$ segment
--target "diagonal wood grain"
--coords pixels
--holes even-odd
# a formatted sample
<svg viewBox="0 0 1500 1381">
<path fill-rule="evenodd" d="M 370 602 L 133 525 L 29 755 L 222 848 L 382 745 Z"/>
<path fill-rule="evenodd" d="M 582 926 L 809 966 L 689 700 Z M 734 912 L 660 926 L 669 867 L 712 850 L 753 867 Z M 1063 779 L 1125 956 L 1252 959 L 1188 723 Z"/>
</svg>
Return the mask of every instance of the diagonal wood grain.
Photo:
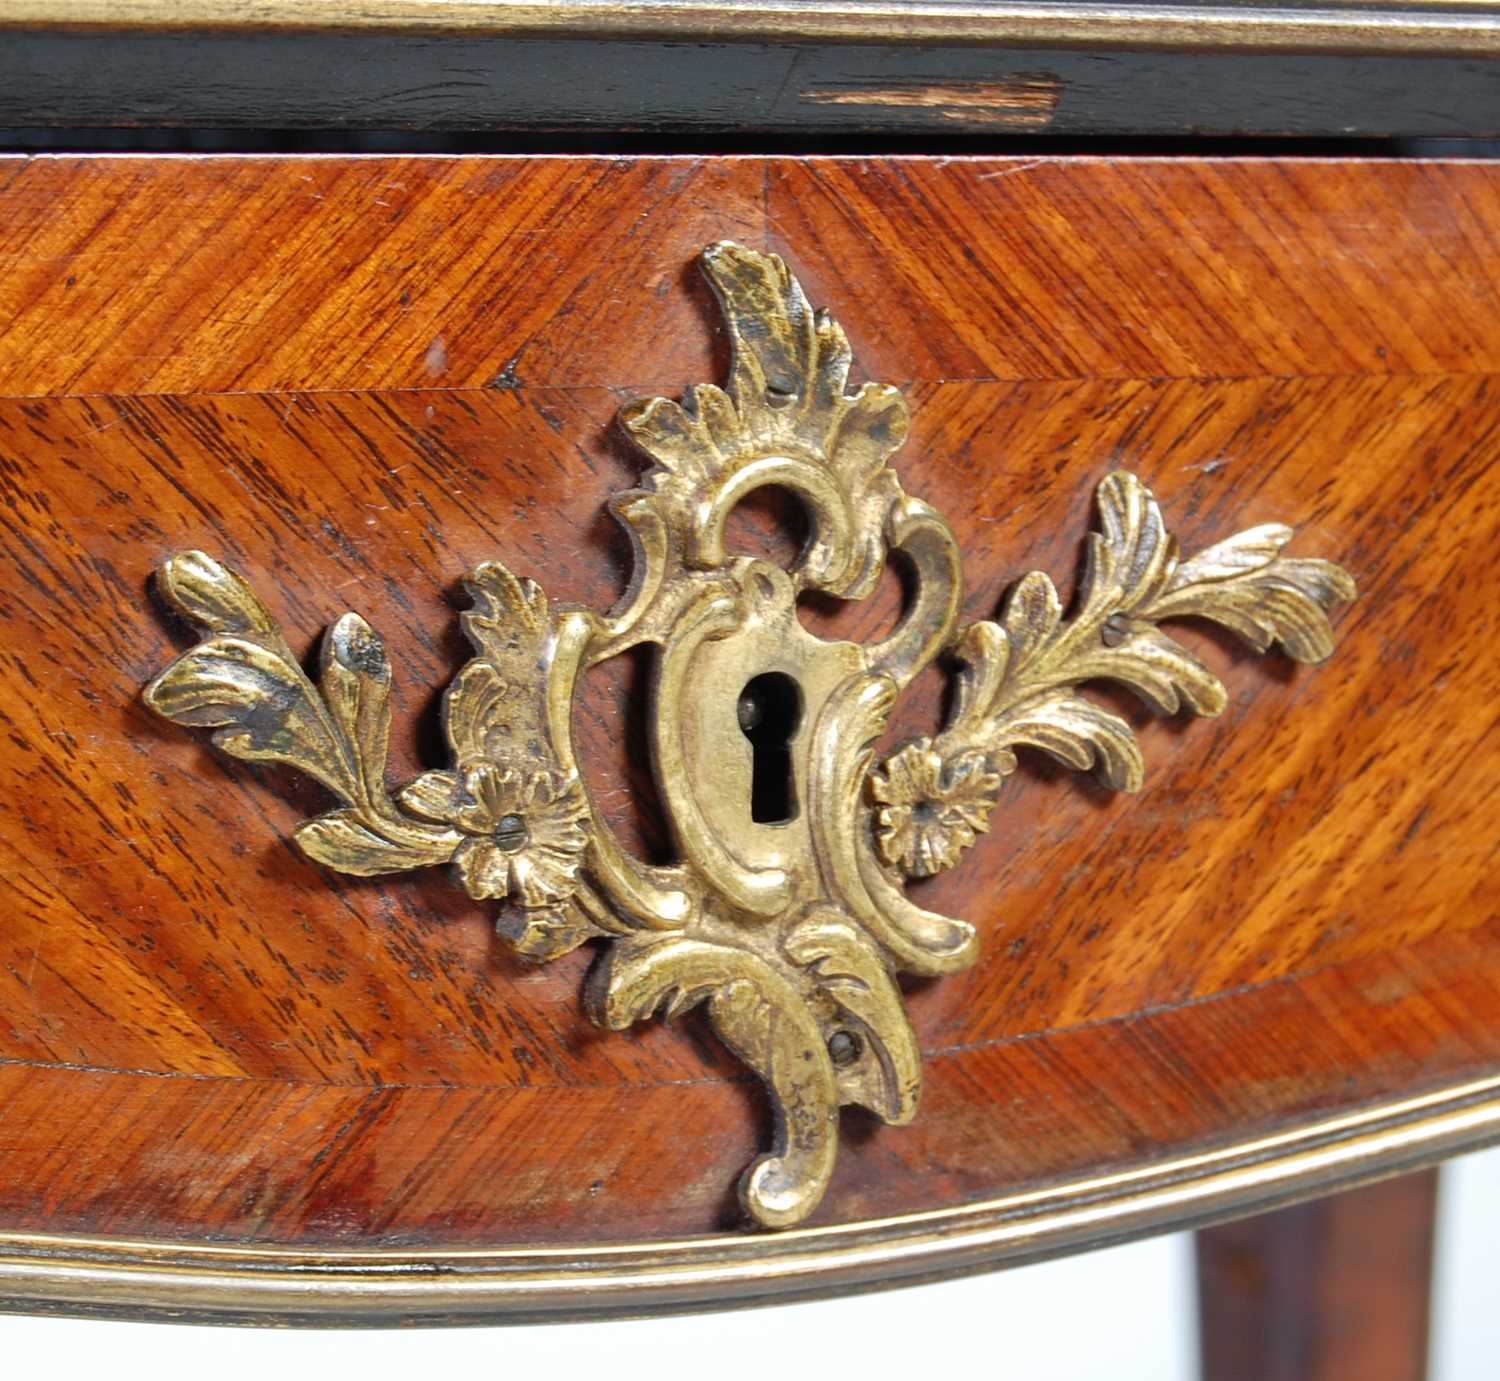
<svg viewBox="0 0 1500 1381">
<path fill-rule="evenodd" d="M 790 159 L 771 164 L 770 195 L 777 249 L 791 257 L 814 299 L 838 302 L 871 375 L 893 381 L 971 378 L 1138 378 L 1366 373 L 1492 372 L 1500 361 L 1492 324 L 1500 307 L 1500 267 L 1492 249 L 1500 229 L 1500 183 L 1486 169 L 1433 161 L 1220 160 L 996 159 Z"/>
<path fill-rule="evenodd" d="M 1133 710 L 1149 766 L 1145 792 L 1125 799 L 1028 760 L 966 866 L 919 889 L 923 901 L 980 923 L 985 954 L 973 972 L 911 988 L 910 1007 L 930 1063 L 925 1111 L 905 1130 L 853 1126 L 824 1220 L 966 1202 L 1496 1070 L 1495 746 L 1500 324 L 1487 245 L 1500 215 L 1500 176 L 1476 164 L 1134 161 L 629 159 L 53 159 L 0 166 L 0 1152 L 0 1226 L 287 1240 L 563 1240 L 702 1231 L 731 1222 L 731 1183 L 765 1133 L 760 1092 L 692 1021 L 608 1036 L 587 1025 L 577 1001 L 588 953 L 533 969 L 493 940 L 490 916 L 435 874 L 363 882 L 322 872 L 288 842 L 291 827 L 326 801 L 290 775 L 234 763 L 144 711 L 138 689 L 187 639 L 148 595 L 149 573 L 171 552 L 201 546 L 243 569 L 302 648 L 347 607 L 382 631 L 397 666 L 395 776 L 437 763 L 436 693 L 461 663 L 459 576 L 498 557 L 561 598 L 606 608 L 624 583 L 628 551 L 602 504 L 640 472 L 610 420 L 625 398 L 717 377 L 719 340 L 688 260 L 717 235 L 769 239 L 846 325 L 866 374 L 912 384 L 913 436 L 897 462 L 906 485 L 953 517 L 966 556 L 969 615 L 988 616 L 1009 580 L 1036 566 L 1071 587 L 1098 480 L 1121 465 L 1142 474 L 1189 548 L 1272 518 L 1298 524 L 1297 552 L 1337 558 L 1360 580 L 1361 600 L 1336 618 L 1340 653 L 1322 669 L 1251 657 L 1201 629 L 1182 633 L 1225 678 L 1231 705 L 1218 722 L 1164 720 Z M 639 666 L 591 674 L 576 726 L 590 774 L 622 832 L 648 851 L 663 848 L 661 824 L 623 788 L 644 789 Z M 827 635 L 872 638 L 898 615 L 902 584 L 892 573 L 866 605 L 805 611 Z M 798 525 L 773 498 L 736 524 L 735 546 L 786 556 Z M 928 676 L 905 702 L 892 739 L 935 722 L 942 686 Z"/>
<path fill-rule="evenodd" d="M 721 1080 L 511 1089 L 294 1083 L 280 1080 L 169 1077 L 0 1064 L 0 1149 L 6 1156 L 0 1210 L 7 1228 L 194 1239 L 211 1232 L 268 1242 L 484 1244 L 647 1240 L 738 1225 L 732 1187 L 765 1116 L 754 1085 Z M 910 1127 L 876 1129 L 855 1119 L 847 1129 L 829 1222 L 943 1207 L 1161 1157 L 1164 1148 L 1224 1144 L 1227 1129 L 1250 1138 L 1402 1088 L 1414 1093 L 1495 1069 L 1500 1040 L 1465 1017 L 1500 1000 L 1500 946 L 1489 932 L 1475 942 L 1428 941 L 1406 956 L 1370 958 L 1296 982 L 1240 991 L 1182 1008 L 929 1056 L 923 1112 Z M 654 1141 L 650 1130 L 692 1127 L 694 1137 Z M 1378 1022 L 1349 1015 L 1378 1009 Z"/>
<path fill-rule="evenodd" d="M 711 240 L 762 233 L 764 175 L 756 160 L 494 159 L 315 157 L 291 160 L 244 157 L 180 158 L 1 157 L 0 328 L 7 338 L 0 394 L 143 393 L 505 386 L 513 378 L 564 383 L 673 383 L 712 368 L 712 346 L 702 325 L 708 298 L 689 262 Z M 637 348 L 648 337 L 683 350 Z"/>
</svg>

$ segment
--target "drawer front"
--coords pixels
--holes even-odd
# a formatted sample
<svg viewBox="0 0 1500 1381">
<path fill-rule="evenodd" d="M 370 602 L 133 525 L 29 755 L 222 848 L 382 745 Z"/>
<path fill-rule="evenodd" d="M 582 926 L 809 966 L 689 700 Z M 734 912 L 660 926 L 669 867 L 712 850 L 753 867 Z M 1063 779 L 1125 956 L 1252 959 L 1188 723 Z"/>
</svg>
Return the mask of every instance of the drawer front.
<svg viewBox="0 0 1500 1381">
<path fill-rule="evenodd" d="M 199 1242 L 307 1253 L 502 1249 L 483 1309 L 521 1307 L 500 1278 L 533 1247 L 566 1247 L 605 1272 L 608 1245 L 699 1266 L 701 1285 L 651 1285 L 666 1303 L 865 1278 L 1001 1259 L 1201 1217 L 1483 1141 L 1500 1119 L 1499 954 L 1492 897 L 1497 493 L 1500 176 L 1481 164 L 1287 160 L 229 157 L 0 160 L 0 716 L 0 833 L 8 921 L 0 930 L 0 1229 L 29 1286 L 86 1238 L 160 1240 L 200 1272 Z M 151 591 L 151 574 L 176 552 L 204 550 L 241 572 L 301 654 L 347 609 L 381 631 L 393 670 L 392 784 L 444 765 L 435 695 L 463 663 L 460 578 L 488 560 L 540 581 L 553 601 L 608 610 L 629 575 L 631 546 L 604 508 L 647 464 L 615 419 L 623 403 L 725 379 L 728 338 L 697 257 L 726 238 L 778 256 L 848 332 L 858 379 L 897 385 L 911 409 L 910 437 L 892 461 L 903 486 L 948 517 L 964 560 L 964 621 L 992 618 L 1017 576 L 1041 569 L 1070 597 L 1101 481 L 1123 468 L 1149 485 L 1186 553 L 1265 522 L 1296 526 L 1291 554 L 1338 561 L 1360 592 L 1332 617 L 1338 652 L 1320 668 L 1259 656 L 1208 624 L 1173 629 L 1227 690 L 1217 719 L 1155 715 L 1108 686 L 1086 692 L 1133 728 L 1147 771 L 1135 796 L 1025 753 L 964 863 L 914 887 L 920 905 L 976 926 L 977 962 L 904 991 L 925 1071 L 920 1111 L 905 1127 L 848 1118 L 827 1196 L 802 1232 L 747 1240 L 732 1186 L 772 1133 L 760 1088 L 694 1017 L 600 1032 L 579 1003 L 597 945 L 533 965 L 495 937 L 495 912 L 432 870 L 370 880 L 324 870 L 291 842 L 293 829 L 334 802 L 284 767 L 245 765 L 150 713 L 140 692 L 193 638 Z M 608 827 L 643 859 L 674 856 L 647 745 L 649 659 L 632 654 L 584 675 L 572 720 L 580 769 Z M 869 645 L 897 623 L 909 592 L 892 567 L 866 599 L 805 601 L 802 622 L 820 635 Z M 808 524 L 786 493 L 763 490 L 730 518 L 728 547 L 786 564 Z M 936 731 L 953 667 L 937 663 L 904 695 L 877 751 Z M 464 1308 L 441 1294 L 383 1299 L 374 1286 L 357 1307 L 427 1317 Z M 292 1292 L 282 1312 L 347 1307 Z M 201 1307 L 254 1310 L 231 1293 Z"/>
</svg>

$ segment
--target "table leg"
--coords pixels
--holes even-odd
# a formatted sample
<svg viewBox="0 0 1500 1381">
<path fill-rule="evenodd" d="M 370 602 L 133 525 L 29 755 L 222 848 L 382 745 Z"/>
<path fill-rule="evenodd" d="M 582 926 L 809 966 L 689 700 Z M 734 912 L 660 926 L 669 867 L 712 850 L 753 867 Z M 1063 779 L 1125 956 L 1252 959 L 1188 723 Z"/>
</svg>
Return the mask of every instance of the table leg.
<svg viewBox="0 0 1500 1381">
<path fill-rule="evenodd" d="M 1198 1233 L 1197 1248 L 1202 1375 L 1206 1381 L 1420 1381 L 1426 1376 L 1430 1284 L 1437 1172 L 1429 1170 Z"/>
</svg>

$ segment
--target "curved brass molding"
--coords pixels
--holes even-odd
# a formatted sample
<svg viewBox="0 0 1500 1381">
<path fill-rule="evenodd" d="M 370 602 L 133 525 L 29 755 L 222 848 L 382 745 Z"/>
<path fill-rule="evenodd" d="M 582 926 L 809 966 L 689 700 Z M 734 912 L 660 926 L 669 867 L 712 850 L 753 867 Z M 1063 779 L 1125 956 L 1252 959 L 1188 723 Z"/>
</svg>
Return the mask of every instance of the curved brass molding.
<svg viewBox="0 0 1500 1381">
<path fill-rule="evenodd" d="M 872 382 L 848 392 L 851 352 L 841 327 L 810 305 L 781 259 L 723 242 L 702 257 L 727 320 L 733 347 L 729 383 L 629 405 L 620 420 L 653 465 L 612 509 L 634 538 L 637 568 L 624 607 L 609 615 L 550 603 L 541 588 L 491 561 L 470 574 L 463 629 L 475 652 L 444 695 L 444 726 L 454 765 L 387 789 L 391 669 L 379 637 L 357 614 L 344 613 L 324 639 L 316 684 L 306 675 L 265 606 L 239 576 L 201 552 L 175 557 L 160 572 L 161 594 L 207 635 L 146 687 L 147 704 L 180 724 L 215 728 L 214 743 L 234 757 L 288 764 L 321 782 L 342 804 L 294 832 L 309 857 L 345 873 L 375 875 L 446 863 L 473 899 L 508 899 L 498 930 L 525 957 L 544 962 L 592 940 L 605 942 L 584 996 L 592 1020 L 613 1030 L 701 1005 L 722 1041 L 766 1082 L 776 1105 L 774 1147 L 747 1169 L 740 1188 L 747 1214 L 767 1228 L 797 1225 L 817 1206 L 835 1168 L 840 1105 L 862 1105 L 890 1124 L 910 1121 L 921 1097 L 921 1060 L 895 974 L 946 975 L 974 962 L 980 939 L 971 924 L 916 907 L 904 884 L 954 866 L 983 830 L 1024 746 L 1127 792 L 1141 788 L 1145 763 L 1128 722 L 1078 691 L 1083 681 L 1114 680 L 1165 713 L 1219 714 L 1227 700 L 1220 680 L 1159 625 L 1188 616 L 1215 621 L 1261 653 L 1277 643 L 1296 661 L 1322 661 L 1334 647 L 1326 610 L 1355 596 L 1351 577 L 1329 561 L 1281 556 L 1292 530 L 1268 523 L 1183 559 L 1151 493 L 1129 473 L 1105 477 L 1078 598 L 1068 613 L 1049 577 L 1034 571 L 1015 584 L 997 619 L 961 623 L 962 559 L 947 520 L 904 490 L 889 462 L 907 437 L 908 409 L 897 389 Z M 675 834 L 681 861 L 652 867 L 628 855 L 595 807 L 574 760 L 572 695 L 580 670 L 644 643 L 658 647 L 652 735 L 658 789 Z M 916 571 L 916 593 L 895 632 L 874 645 L 822 641 L 801 627 L 795 605 L 805 590 L 855 600 L 869 594 L 893 550 Z M 741 498 L 768 483 L 796 492 L 812 514 L 811 538 L 791 570 L 724 551 L 724 521 Z M 961 664 L 955 710 L 943 731 L 872 760 L 900 693 L 945 650 Z"/>
<path fill-rule="evenodd" d="M 860 1288 L 924 1281 L 972 1270 L 1020 1264 L 1169 1230 L 1193 1228 L 1395 1174 L 1500 1141 L 1500 1077 L 1317 1121 L 1279 1135 L 955 1208 L 825 1228 L 609 1246 L 418 1251 L 191 1245 L 0 1232 L 0 1309 L 119 1316 L 169 1316 L 207 1322 L 364 1326 L 556 1321 L 824 1297 Z"/>
<path fill-rule="evenodd" d="M 132 30 L 136 31 L 446 33 L 469 37 L 644 40 L 710 42 L 913 44 L 1048 48 L 1087 48 L 1256 53 L 1478 56 L 1500 52 L 1500 7 L 1462 0 L 1316 5 L 1050 0 L 722 0 L 491 0 L 18 0 L 7 0 L 0 28 Z"/>
</svg>

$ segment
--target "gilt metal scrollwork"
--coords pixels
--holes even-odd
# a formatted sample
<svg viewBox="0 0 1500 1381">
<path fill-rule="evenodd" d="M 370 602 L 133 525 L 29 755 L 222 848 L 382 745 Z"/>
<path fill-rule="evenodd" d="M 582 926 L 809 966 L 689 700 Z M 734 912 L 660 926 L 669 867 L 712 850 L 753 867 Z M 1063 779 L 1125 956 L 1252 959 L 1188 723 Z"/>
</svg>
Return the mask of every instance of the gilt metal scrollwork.
<svg viewBox="0 0 1500 1381">
<path fill-rule="evenodd" d="M 148 705 L 179 724 L 213 727 L 215 744 L 236 757 L 289 764 L 328 787 L 340 807 L 300 825 L 294 837 L 311 858 L 343 872 L 369 876 L 446 863 L 473 899 L 506 899 L 498 929 L 523 956 L 541 962 L 601 940 L 584 999 L 592 1020 L 611 1029 L 702 1005 L 722 1041 L 766 1082 L 776 1107 L 775 1145 L 744 1174 L 742 1201 L 756 1223 L 775 1228 L 802 1222 L 820 1201 L 835 1165 L 839 1106 L 858 1103 L 891 1124 L 916 1114 L 922 1061 L 895 975 L 945 975 L 973 963 L 979 940 L 973 925 L 916 906 L 903 883 L 953 867 L 987 824 L 1018 747 L 1029 746 L 1126 792 L 1142 786 L 1143 758 L 1128 722 L 1078 691 L 1083 681 L 1114 680 L 1164 711 L 1216 715 L 1226 703 L 1220 680 L 1159 625 L 1186 616 L 1216 621 L 1262 653 L 1274 643 L 1305 663 L 1331 655 L 1328 609 L 1355 594 L 1351 577 L 1328 561 L 1282 557 L 1291 529 L 1266 524 L 1182 560 L 1149 490 L 1125 472 L 1103 480 L 1082 585 L 1070 614 L 1048 576 L 1034 571 L 1013 587 L 997 619 L 961 624 L 961 554 L 945 517 L 904 490 L 889 462 L 907 436 L 908 409 L 896 388 L 871 382 L 849 393 L 850 349 L 841 327 L 810 304 L 780 258 L 721 242 L 702 261 L 728 321 L 733 347 L 730 381 L 627 406 L 621 423 L 652 463 L 639 486 L 610 505 L 633 539 L 636 572 L 622 606 L 610 615 L 550 603 L 540 586 L 488 562 L 465 581 L 473 605 L 461 622 L 475 653 L 445 692 L 442 720 L 454 763 L 391 791 L 386 783 L 391 668 L 379 636 L 356 614 L 346 612 L 324 637 L 316 682 L 305 675 L 268 610 L 236 573 L 198 551 L 175 557 L 160 571 L 160 592 L 206 635 L 145 689 Z M 653 697 L 653 767 L 680 861 L 650 866 L 625 850 L 592 800 L 575 758 L 571 708 L 582 671 L 645 642 L 658 648 Z M 855 601 L 868 595 L 893 549 L 916 571 L 915 593 L 894 632 L 872 645 L 819 640 L 798 621 L 795 602 L 807 590 Z M 725 550 L 725 519 L 744 497 L 767 484 L 793 491 L 811 512 L 811 537 L 791 570 Z M 957 703 L 943 731 L 873 761 L 898 695 L 943 652 L 960 664 Z"/>
</svg>

